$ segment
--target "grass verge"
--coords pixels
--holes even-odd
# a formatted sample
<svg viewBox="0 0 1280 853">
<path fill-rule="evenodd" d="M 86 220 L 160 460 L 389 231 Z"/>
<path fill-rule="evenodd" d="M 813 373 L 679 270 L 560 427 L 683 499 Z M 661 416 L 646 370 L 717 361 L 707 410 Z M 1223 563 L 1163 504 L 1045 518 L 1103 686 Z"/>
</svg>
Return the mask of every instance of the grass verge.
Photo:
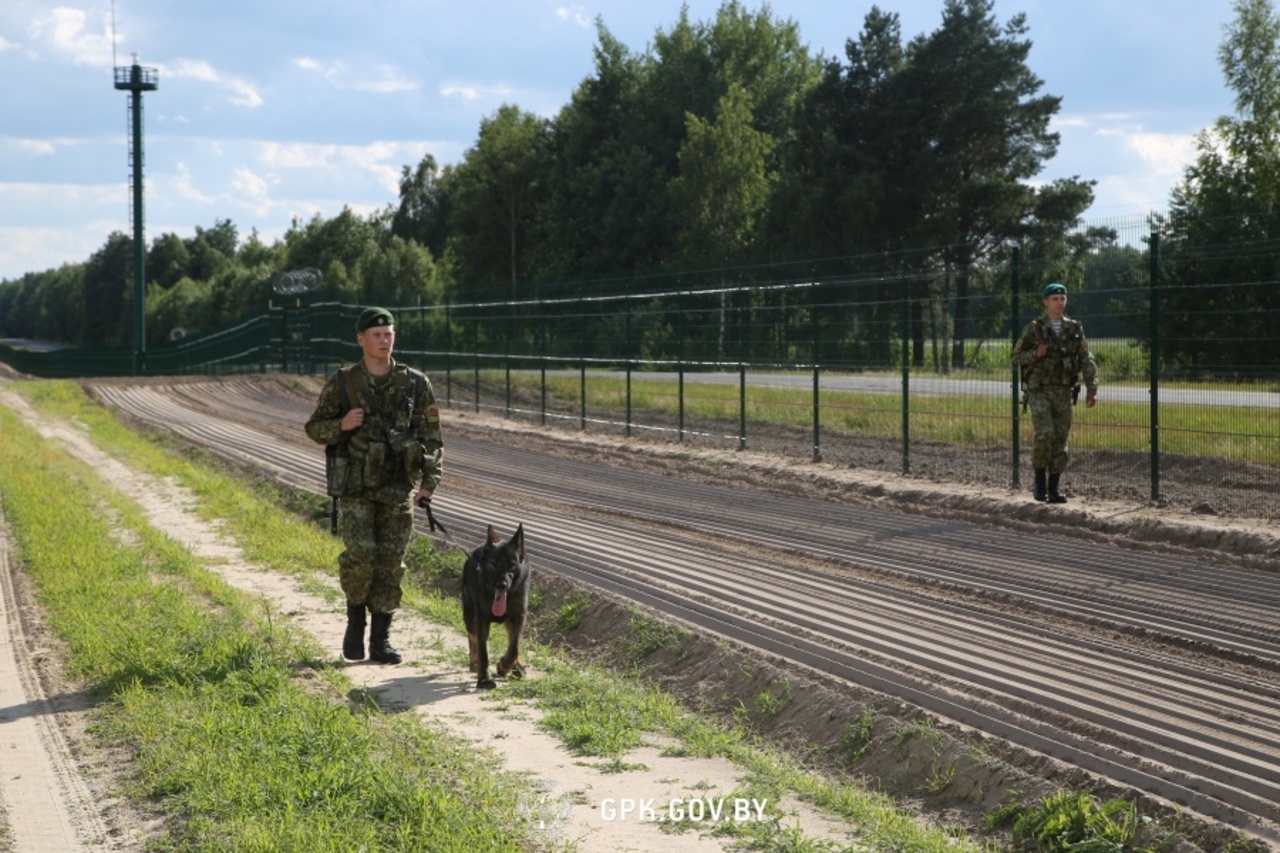
<svg viewBox="0 0 1280 853">
<path fill-rule="evenodd" d="M 411 718 L 344 704 L 340 674 L 316 669 L 317 650 L 224 583 L 184 549 L 149 526 L 135 505 L 58 447 L 27 428 L 13 412 L 0 407 L 0 493 L 22 566 L 32 578 L 48 623 L 66 645 L 68 671 L 103 699 L 95 712 L 95 731 L 105 744 L 125 748 L 133 757 L 132 795 L 166 816 L 167 835 L 151 842 L 152 849 L 205 851 L 528 850 L 528 824 L 515 808 L 526 790 L 519 781 L 475 761 L 473 751 Z M 113 438 L 183 480 L 199 481 L 227 502 L 250 505 L 257 499 L 234 482 L 163 454 L 117 432 Z M 109 417 L 75 403 L 75 388 L 56 385 L 26 389 L 59 410 L 72 403 L 95 433 L 114 433 Z M 306 547 L 305 525 L 267 506 L 259 521 L 301 533 L 291 544 Z"/>
</svg>

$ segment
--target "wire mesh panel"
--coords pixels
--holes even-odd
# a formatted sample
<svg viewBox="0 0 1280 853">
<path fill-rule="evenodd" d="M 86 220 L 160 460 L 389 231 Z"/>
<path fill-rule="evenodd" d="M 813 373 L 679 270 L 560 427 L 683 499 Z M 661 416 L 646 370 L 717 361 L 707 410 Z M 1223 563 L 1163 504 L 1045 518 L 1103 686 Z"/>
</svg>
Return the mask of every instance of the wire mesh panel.
<svg viewBox="0 0 1280 853">
<path fill-rule="evenodd" d="M 1067 315 L 1083 323 L 1101 385 L 1097 407 L 1074 406 L 1067 488 L 1078 495 L 1142 504 L 1158 500 L 1199 512 L 1280 515 L 1280 251 L 1268 242 L 1217 244 L 1181 227 L 1163 242 L 1146 217 L 1091 226 L 1067 244 L 1033 245 L 962 266 L 951 261 L 948 246 L 889 254 L 736 266 L 570 285 L 547 285 L 542 292 L 574 295 L 516 300 L 505 287 L 493 301 L 385 306 L 395 315 L 398 359 L 429 372 L 442 405 L 570 428 L 734 451 L 747 450 L 923 479 L 1028 488 L 1033 434 L 1010 349 L 1024 325 L 1044 311 L 1039 291 L 1049 281 L 1063 282 L 1068 290 Z M 174 374 L 290 370 L 324 373 L 360 357 L 352 325 L 362 306 L 324 295 L 315 270 L 294 270 L 274 278 L 272 305 L 223 326 L 156 343 L 148 355 L 149 372 Z M 24 372 L 42 376 L 121 375 L 132 373 L 132 353 L 121 351 L 32 352 L 5 346 L 0 358 Z"/>
</svg>

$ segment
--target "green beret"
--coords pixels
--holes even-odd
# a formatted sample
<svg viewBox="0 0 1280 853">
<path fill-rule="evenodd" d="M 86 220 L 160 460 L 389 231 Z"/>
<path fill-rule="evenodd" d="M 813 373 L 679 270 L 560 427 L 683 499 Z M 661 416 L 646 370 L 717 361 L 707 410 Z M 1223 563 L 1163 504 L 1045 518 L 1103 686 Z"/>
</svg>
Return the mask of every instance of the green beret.
<svg viewBox="0 0 1280 853">
<path fill-rule="evenodd" d="M 356 333 L 360 333 L 373 326 L 389 326 L 394 325 L 394 319 L 391 313 L 384 308 L 372 307 L 362 311 L 356 322 L 355 329 Z"/>
<path fill-rule="evenodd" d="M 1052 295 L 1060 293 L 1065 295 L 1067 292 L 1067 288 L 1062 283 L 1050 283 L 1043 288 L 1042 293 L 1042 298 L 1048 297 Z"/>
</svg>

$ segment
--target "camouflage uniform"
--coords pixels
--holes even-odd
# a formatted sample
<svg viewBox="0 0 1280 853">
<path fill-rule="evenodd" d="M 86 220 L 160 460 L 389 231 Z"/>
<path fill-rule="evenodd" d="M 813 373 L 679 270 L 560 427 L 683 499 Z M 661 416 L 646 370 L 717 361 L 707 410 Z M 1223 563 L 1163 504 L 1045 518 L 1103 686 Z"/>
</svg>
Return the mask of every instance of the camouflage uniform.
<svg viewBox="0 0 1280 853">
<path fill-rule="evenodd" d="M 388 614 L 400 607 L 403 558 L 412 535 L 413 513 L 411 495 L 419 486 L 434 491 L 442 476 L 442 444 L 438 409 L 431 384 L 425 375 L 393 361 L 389 375 L 373 377 L 360 362 L 336 374 L 325 384 L 305 432 L 319 444 L 341 444 L 336 467 L 346 471 L 342 476 L 340 530 L 346 550 L 339 556 L 340 582 L 349 606 L 367 606 L 371 614 Z M 341 432 L 340 421 L 347 408 L 365 409 L 364 425 L 349 433 Z M 347 393 L 355 392 L 346 409 L 343 405 L 345 370 L 353 371 Z"/>
<path fill-rule="evenodd" d="M 1047 469 L 1051 476 L 1062 474 L 1069 461 L 1068 438 L 1072 423 L 1073 387 L 1082 380 L 1090 396 L 1096 394 L 1098 386 L 1096 365 L 1090 353 L 1082 324 L 1063 315 L 1060 331 L 1055 333 L 1046 314 L 1034 320 L 1025 327 L 1013 349 L 1012 362 L 1023 367 L 1023 380 L 1034 427 L 1033 466 L 1036 470 Z M 1041 343 L 1049 345 L 1045 357 L 1038 357 L 1036 350 Z"/>
</svg>

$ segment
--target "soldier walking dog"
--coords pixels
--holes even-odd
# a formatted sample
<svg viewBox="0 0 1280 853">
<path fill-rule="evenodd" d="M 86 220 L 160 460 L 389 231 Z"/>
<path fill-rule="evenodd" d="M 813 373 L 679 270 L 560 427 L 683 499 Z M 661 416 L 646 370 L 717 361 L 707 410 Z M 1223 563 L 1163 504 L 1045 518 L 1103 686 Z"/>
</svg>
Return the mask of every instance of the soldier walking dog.
<svg viewBox="0 0 1280 853">
<path fill-rule="evenodd" d="M 362 351 L 362 360 L 335 373 L 326 384 L 304 429 L 311 439 L 326 446 L 329 495 L 341 499 L 341 532 L 345 549 L 339 557 L 339 579 L 347 604 L 347 625 L 343 641 L 343 656 L 352 661 L 365 659 L 366 611 L 371 617 L 368 657 L 378 663 L 397 664 L 402 656 L 388 641 L 392 616 L 401 604 L 405 553 L 413 533 L 413 497 L 418 506 L 427 506 L 442 477 L 443 456 L 438 407 L 431 384 L 424 374 L 397 362 L 392 356 L 395 339 L 393 315 L 384 308 L 368 308 L 360 314 L 355 326 L 356 340 Z"/>
<path fill-rule="evenodd" d="M 520 646 L 526 616 L 531 579 L 531 571 L 526 562 L 523 526 L 519 526 L 511 538 L 504 543 L 490 524 L 485 543 L 471 553 L 464 565 L 462 583 L 462 608 L 470 646 L 470 670 L 477 674 L 476 688 L 491 689 L 497 685 L 489 672 L 488 643 L 491 625 L 498 622 L 505 626 L 508 638 L 507 650 L 497 663 L 497 676 L 519 678 L 525 673 Z"/>
</svg>

